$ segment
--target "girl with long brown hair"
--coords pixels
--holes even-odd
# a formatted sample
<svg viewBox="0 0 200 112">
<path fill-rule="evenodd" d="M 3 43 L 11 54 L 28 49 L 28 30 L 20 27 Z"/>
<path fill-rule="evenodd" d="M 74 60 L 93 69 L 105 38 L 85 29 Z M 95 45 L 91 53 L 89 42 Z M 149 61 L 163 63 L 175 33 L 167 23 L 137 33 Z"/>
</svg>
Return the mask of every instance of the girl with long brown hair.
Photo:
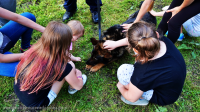
<svg viewBox="0 0 200 112">
<path fill-rule="evenodd" d="M 65 81 L 67 81 L 71 87 L 79 91 L 83 86 L 87 79 L 86 75 L 82 75 L 81 71 L 75 68 L 74 62 L 70 61 L 69 48 L 71 42 L 72 36 L 72 32 L 69 26 L 59 22 L 51 21 L 47 26 L 41 37 L 36 44 L 35 44 L 27 51 L 24 54 L 21 58 L 21 60 L 18 65 L 16 74 L 15 79 L 14 89 L 16 94 L 22 103 L 28 107 L 37 107 L 46 106 L 50 105 L 57 96 Z"/>
<path fill-rule="evenodd" d="M 144 22 L 137 22 L 132 25 L 129 29 L 127 33 L 127 37 L 129 48 L 134 51 L 137 55 L 134 55 L 135 59 L 135 65 L 129 64 L 124 64 L 119 67 L 117 73 L 118 78 L 119 82 L 118 82 L 117 86 L 121 94 L 122 94 L 121 99 L 124 102 L 131 105 L 146 105 L 150 102 L 160 105 L 167 105 L 175 102 L 178 98 L 182 90 L 184 82 L 186 75 L 186 67 L 185 62 L 181 54 L 175 46 L 169 39 L 165 37 L 159 38 L 159 34 L 155 30 L 154 26 Z"/>
</svg>

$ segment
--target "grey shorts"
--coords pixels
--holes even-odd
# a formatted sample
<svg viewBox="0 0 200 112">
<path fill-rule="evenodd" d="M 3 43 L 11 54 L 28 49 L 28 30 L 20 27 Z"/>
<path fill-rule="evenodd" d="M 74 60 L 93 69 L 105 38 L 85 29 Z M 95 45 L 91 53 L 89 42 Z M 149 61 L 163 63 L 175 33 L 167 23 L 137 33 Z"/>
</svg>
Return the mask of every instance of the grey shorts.
<svg viewBox="0 0 200 112">
<path fill-rule="evenodd" d="M 123 64 L 118 68 L 117 72 L 117 76 L 119 81 L 122 85 L 128 85 L 130 83 L 130 79 L 134 71 L 134 66 L 130 64 Z M 142 97 L 147 100 L 150 100 L 152 98 L 153 94 L 153 90 L 154 92 L 153 88 L 152 90 L 149 90 L 143 93 Z"/>
</svg>

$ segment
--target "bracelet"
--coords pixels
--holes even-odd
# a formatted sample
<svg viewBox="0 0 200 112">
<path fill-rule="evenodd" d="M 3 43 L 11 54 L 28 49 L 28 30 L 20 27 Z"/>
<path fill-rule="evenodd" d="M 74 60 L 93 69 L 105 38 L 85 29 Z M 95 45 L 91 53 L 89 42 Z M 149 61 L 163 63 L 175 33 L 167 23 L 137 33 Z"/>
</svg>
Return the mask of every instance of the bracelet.
<svg viewBox="0 0 200 112">
<path fill-rule="evenodd" d="M 77 76 L 77 78 L 82 78 L 82 76 Z"/>
</svg>

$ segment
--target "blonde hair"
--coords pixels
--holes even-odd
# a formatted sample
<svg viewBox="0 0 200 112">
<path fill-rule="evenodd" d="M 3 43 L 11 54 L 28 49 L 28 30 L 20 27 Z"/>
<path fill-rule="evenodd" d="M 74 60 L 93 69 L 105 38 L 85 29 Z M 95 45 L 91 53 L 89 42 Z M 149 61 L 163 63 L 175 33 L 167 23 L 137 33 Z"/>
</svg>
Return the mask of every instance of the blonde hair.
<svg viewBox="0 0 200 112">
<path fill-rule="evenodd" d="M 160 43 L 158 38 L 157 37 L 156 31 L 155 29 L 155 25 L 140 21 L 141 22 L 134 23 L 129 29 L 127 33 L 128 40 L 129 44 L 129 47 L 134 48 L 138 51 L 138 54 L 133 56 L 136 57 L 136 61 L 140 61 L 142 64 L 148 62 L 148 60 L 152 58 L 157 54 L 160 49 Z"/>
<path fill-rule="evenodd" d="M 84 34 L 84 28 L 80 21 L 76 20 L 72 20 L 67 23 L 67 24 L 71 29 L 73 33 L 73 35 L 76 35 L 82 33 Z"/>
</svg>

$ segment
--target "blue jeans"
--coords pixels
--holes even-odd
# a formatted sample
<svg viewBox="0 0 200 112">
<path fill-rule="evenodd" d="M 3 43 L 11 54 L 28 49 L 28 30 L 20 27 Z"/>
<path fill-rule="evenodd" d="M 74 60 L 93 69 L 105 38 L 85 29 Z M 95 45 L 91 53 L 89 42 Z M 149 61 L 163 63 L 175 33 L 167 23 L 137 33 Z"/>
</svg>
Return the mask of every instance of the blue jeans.
<svg viewBox="0 0 200 112">
<path fill-rule="evenodd" d="M 14 46 L 21 36 L 22 43 L 21 41 L 21 48 L 24 49 L 28 49 L 26 48 L 30 47 L 30 43 L 31 37 L 33 30 L 34 29 L 29 28 L 18 23 L 13 21 L 10 21 L 6 24 L 1 28 L 0 27 L 0 32 L 4 34 L 9 37 L 9 38 L 11 41 L 11 43 L 5 47 L 7 48 L 5 49 L 9 50 Z M 36 19 L 34 15 L 30 13 L 26 12 L 24 13 L 21 14 L 21 15 L 27 18 L 28 18 L 33 21 L 36 22 Z"/>
<path fill-rule="evenodd" d="M 77 0 L 65 0 L 64 7 L 68 12 L 72 12 L 76 10 L 77 8 Z M 86 3 L 90 6 L 90 10 L 93 14 L 93 12 L 97 12 L 97 0 L 86 0 Z M 101 0 L 100 1 L 100 6 L 102 6 L 102 4 Z"/>
</svg>

